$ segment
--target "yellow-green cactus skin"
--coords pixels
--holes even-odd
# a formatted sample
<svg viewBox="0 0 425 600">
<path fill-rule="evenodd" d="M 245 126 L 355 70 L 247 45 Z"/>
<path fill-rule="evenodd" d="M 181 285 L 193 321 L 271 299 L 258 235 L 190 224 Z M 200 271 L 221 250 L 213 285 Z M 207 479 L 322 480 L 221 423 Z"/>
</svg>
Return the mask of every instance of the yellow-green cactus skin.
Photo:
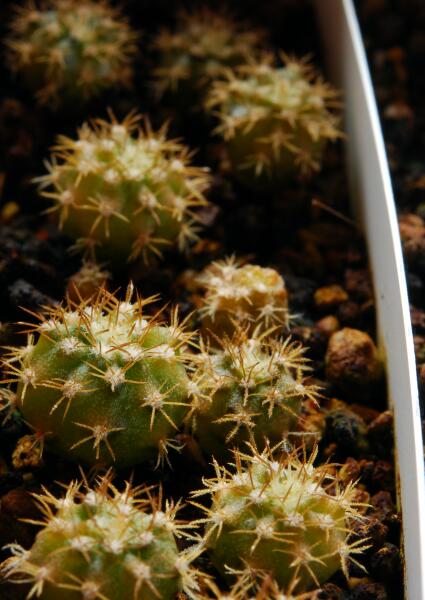
<svg viewBox="0 0 425 600">
<path fill-rule="evenodd" d="M 9 382 L 16 382 L 19 408 L 25 420 L 39 435 L 43 435 L 48 448 L 70 460 L 90 464 L 100 464 L 121 467 L 155 459 L 162 460 L 167 457 L 167 447 L 176 445 L 173 436 L 183 421 L 188 407 L 188 380 L 185 364 L 186 358 L 185 347 L 191 336 L 179 324 L 175 312 L 170 323 L 163 322 L 159 316 L 145 314 L 149 299 L 131 301 L 132 289 L 130 285 L 125 301 L 120 301 L 113 295 L 103 290 L 91 302 L 85 301 L 52 308 L 40 316 L 41 321 L 29 337 L 27 346 L 12 348 L 5 362 Z"/>
<path fill-rule="evenodd" d="M 196 236 L 198 218 L 194 210 L 207 204 L 203 194 L 208 184 L 207 170 L 189 165 L 190 151 L 180 143 L 166 138 L 166 127 L 154 133 L 146 121 L 143 128 L 138 126 L 140 117 L 131 115 L 121 122 L 112 117 L 110 121 L 96 121 L 92 125 L 84 124 L 79 131 L 77 140 L 61 137 L 50 162 L 48 174 L 39 178 L 44 195 L 53 202 L 52 211 L 59 213 L 59 223 L 65 233 L 76 240 L 80 246 L 115 261 L 143 259 L 147 261 L 154 256 L 160 257 L 164 248 L 176 244 L 183 251 Z"/>
<path fill-rule="evenodd" d="M 9 51 L 8 61 L 11 68 L 18 73 L 30 88 L 34 90 L 40 103 L 52 106 L 85 100 L 97 95 L 103 90 L 116 86 L 128 86 L 132 78 L 132 58 L 136 51 L 137 34 L 130 29 L 127 22 L 118 9 L 113 7 L 105 0 L 49 0 L 38 2 L 31 0 L 16 9 L 16 15 L 11 24 L 9 36 L 6 41 Z"/>
<path fill-rule="evenodd" d="M 45 489 L 43 494 L 35 495 L 44 518 L 35 524 L 43 526 L 29 551 L 14 543 L 11 548 L 13 555 L 1 565 L 2 575 L 18 583 L 27 583 L 30 587 L 27 597 L 43 600 L 136 600 L 174 600 L 183 589 L 189 598 L 194 598 L 198 588 L 197 573 L 190 563 L 199 553 L 199 549 L 189 549 L 179 553 L 175 539 L 186 535 L 187 524 L 175 518 L 180 506 L 167 503 L 163 511 L 161 499 L 153 497 L 150 489 L 132 489 L 129 484 L 120 492 L 106 477 L 99 480 L 96 487 L 83 490 L 79 484 L 71 483 L 67 488 L 66 495 L 58 498 Z"/>
<path fill-rule="evenodd" d="M 155 71 L 155 89 L 159 95 L 169 92 L 184 97 L 206 91 L 212 82 L 221 77 L 227 68 L 246 63 L 249 59 L 258 56 L 264 37 L 261 31 L 249 27 L 225 14 L 205 8 L 192 12 L 180 11 L 175 30 L 163 29 L 153 43 L 159 57 L 159 65 Z"/>
<path fill-rule="evenodd" d="M 224 574 L 229 569 L 262 570 L 269 574 L 284 589 L 297 581 L 295 592 L 301 592 L 311 590 L 328 580 L 341 567 L 346 574 L 348 561 L 355 561 L 354 555 L 363 551 L 366 547 L 364 540 L 354 540 L 350 524 L 353 520 L 362 518 L 354 499 L 356 491 L 353 484 L 341 489 L 331 467 L 325 465 L 314 467 L 315 452 L 307 459 L 299 458 L 296 454 L 284 455 L 278 460 L 269 448 L 260 454 L 251 448 L 250 454 L 235 453 L 235 472 L 229 472 L 228 468 L 216 465 L 216 477 L 205 481 L 206 488 L 194 493 L 195 497 L 208 493 L 213 502 L 210 508 L 204 508 L 206 515 L 205 543 L 211 559 L 216 568 Z"/>
<path fill-rule="evenodd" d="M 192 429 L 204 453 L 221 461 L 229 458 L 234 447 L 244 448 L 245 442 L 251 441 L 262 449 L 267 440 L 274 444 L 286 439 L 289 433 L 298 431 L 301 426 L 300 415 L 303 401 L 309 399 L 314 402 L 318 393 L 317 386 L 306 383 L 307 361 L 304 356 L 304 350 L 299 344 L 289 341 L 267 340 L 259 336 L 249 337 L 241 331 L 231 339 L 224 340 L 220 349 L 209 351 L 205 349 L 194 358 L 198 365 L 193 374 L 190 389 L 193 398 L 191 410 Z"/>
<path fill-rule="evenodd" d="M 273 56 L 266 55 L 261 62 L 254 62 L 227 71 L 226 79 L 214 82 L 206 103 L 208 108 L 217 116 L 219 123 L 216 131 L 225 141 L 234 170 L 234 174 L 242 183 L 259 188 L 275 189 L 295 176 L 304 177 L 320 169 L 323 151 L 327 143 L 341 136 L 338 127 L 339 120 L 332 110 L 337 104 L 337 93 L 316 74 L 311 66 L 300 60 L 285 58 L 284 66 L 275 66 Z"/>
<path fill-rule="evenodd" d="M 200 313 L 204 332 L 211 331 L 216 337 L 231 336 L 241 326 L 247 327 L 252 333 L 254 329 L 267 329 L 273 327 L 282 329 L 287 326 L 289 318 L 288 305 L 288 297 L 284 281 L 278 272 L 273 269 L 250 264 L 243 264 L 232 258 L 211 263 L 197 279 L 199 285 L 204 291 Z"/>
</svg>

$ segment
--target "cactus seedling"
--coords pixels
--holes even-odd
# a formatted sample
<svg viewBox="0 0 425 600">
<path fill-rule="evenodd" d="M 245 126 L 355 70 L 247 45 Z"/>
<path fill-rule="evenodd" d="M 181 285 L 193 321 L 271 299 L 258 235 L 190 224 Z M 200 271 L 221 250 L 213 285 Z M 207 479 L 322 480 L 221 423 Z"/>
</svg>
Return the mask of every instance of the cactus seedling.
<svg viewBox="0 0 425 600">
<path fill-rule="evenodd" d="M 272 449 L 268 448 L 261 454 L 254 450 L 248 455 L 235 452 L 236 472 L 231 474 L 226 467 L 215 465 L 216 478 L 204 481 L 207 488 L 194 493 L 194 497 L 210 493 L 212 500 L 212 508 L 204 508 L 206 515 L 205 543 L 213 563 L 221 572 L 225 573 L 225 566 L 236 569 L 262 570 L 268 573 L 283 589 L 297 581 L 296 591 L 303 592 L 319 586 L 341 568 L 347 574 L 348 560 L 357 562 L 353 556 L 366 548 L 364 540 L 349 540 L 354 535 L 350 527 L 350 521 L 361 518 L 357 504 L 353 501 L 356 491 L 352 484 L 341 490 L 338 481 L 328 465 L 313 467 L 316 451 L 307 459 L 298 457 L 294 454 L 283 456 L 279 461 L 272 457 Z"/>
<path fill-rule="evenodd" d="M 210 593 L 200 596 L 200 600 L 319 600 L 319 590 L 298 594 L 293 592 L 298 582 L 296 581 L 283 591 L 276 582 L 266 573 L 259 571 L 251 571 L 250 569 L 240 570 L 228 569 L 228 574 L 236 579 L 228 591 L 222 591 L 212 579 L 205 581 Z"/>
<path fill-rule="evenodd" d="M 262 32 L 246 27 L 230 17 L 204 8 L 194 13 L 190 13 L 183 11 L 179 13 L 176 32 L 163 29 L 156 38 L 154 45 L 159 54 L 160 65 L 155 72 L 155 85 L 157 92 L 162 95 L 166 90 L 184 96 L 206 90 L 212 81 L 222 76 L 225 69 L 231 67 L 245 63 L 249 58 L 257 55 L 263 38 Z"/>
<path fill-rule="evenodd" d="M 34 89 L 40 103 L 53 105 L 66 102 L 79 101 L 95 96 L 104 89 L 119 85 L 128 85 L 132 76 L 131 59 L 136 51 L 136 35 L 131 29 L 118 9 L 114 8 L 105 0 L 48 0 L 38 8 L 35 0 L 30 0 L 25 5 L 18 8 L 14 19 L 11 24 L 11 32 L 7 42 L 9 50 L 9 63 L 12 69 L 18 72 L 30 88 Z"/>
<path fill-rule="evenodd" d="M 236 446 L 241 447 L 249 439 L 263 448 L 266 439 L 274 443 L 281 442 L 289 433 L 299 429 L 299 418 L 303 401 L 307 399 L 315 400 L 318 393 L 318 387 L 305 383 L 305 373 L 308 368 L 303 354 L 304 350 L 299 344 L 286 341 L 266 341 L 260 336 L 248 337 L 241 331 L 230 340 L 225 338 L 220 349 L 210 353 L 204 351 L 197 355 L 198 366 L 194 373 L 190 388 L 193 396 L 191 414 L 193 430 L 202 449 L 219 460 L 228 457 L 230 449 Z"/>
<path fill-rule="evenodd" d="M 146 121 L 144 128 L 138 127 L 139 116 L 130 115 L 120 123 L 113 116 L 110 121 L 97 120 L 91 126 L 84 124 L 80 130 L 77 140 L 61 137 L 53 155 L 48 174 L 39 178 L 45 196 L 54 202 L 51 210 L 59 212 L 59 222 L 65 233 L 91 249 L 98 247 L 100 253 L 117 261 L 125 259 L 132 260 L 142 257 L 146 262 L 152 255 L 161 256 L 161 248 L 177 243 L 181 250 L 185 248 L 189 240 L 196 238 L 196 216 L 193 209 L 206 203 L 203 195 L 208 179 L 204 169 L 189 165 L 190 152 L 178 142 L 166 139 L 166 127 L 154 133 Z"/>
<path fill-rule="evenodd" d="M 176 543 L 176 538 L 189 536 L 186 532 L 187 524 L 175 518 L 180 506 L 167 503 L 163 511 L 161 497 L 153 497 L 149 489 L 132 489 L 129 483 L 121 492 L 106 478 L 102 478 L 94 488 L 84 490 L 74 482 L 69 485 L 64 497 L 57 498 L 47 490 L 35 496 L 44 517 L 41 522 L 31 521 L 42 526 L 31 549 L 27 550 L 16 544 L 10 546 L 13 556 L 5 561 L 2 566 L 3 575 L 18 583 L 26 583 L 31 585 L 27 598 L 39 598 L 43 600 L 122 600 L 173 600 L 182 589 L 192 599 L 198 587 L 196 570 L 189 564 L 199 553 L 199 549 L 189 549 L 179 553 Z"/>
<path fill-rule="evenodd" d="M 250 186 L 275 188 L 294 175 L 305 176 L 320 169 L 322 155 L 326 142 L 339 138 L 338 119 L 330 110 L 336 103 L 336 92 L 320 79 L 305 61 L 285 58 L 285 65 L 276 67 L 271 56 L 267 56 L 260 62 L 241 66 L 232 71 L 228 71 L 225 79 L 214 83 L 207 101 L 207 107 L 218 115 L 219 123 L 216 131 L 225 139 L 235 171 L 235 176 Z"/>
<path fill-rule="evenodd" d="M 72 300 L 77 301 L 82 299 L 87 300 L 93 296 L 100 287 L 106 287 L 106 282 L 110 279 L 111 275 L 108 271 L 102 268 L 102 266 L 95 262 L 87 260 L 84 260 L 81 268 L 68 279 L 67 290 L 67 294 Z"/>
<path fill-rule="evenodd" d="M 179 324 L 175 312 L 169 325 L 162 323 L 158 314 L 152 317 L 145 314 L 146 306 L 152 299 L 131 301 L 132 289 L 130 285 L 125 301 L 120 302 L 115 296 L 102 290 L 91 304 L 85 301 L 47 309 L 46 314 L 39 315 L 41 322 L 34 327 L 39 339 L 31 334 L 26 347 L 12 348 L 6 362 L 9 382 L 17 382 L 18 403 L 25 420 L 39 435 L 43 434 L 50 449 L 70 459 L 90 464 L 98 463 L 125 466 L 149 460 L 157 455 L 159 461 L 167 457 L 167 447 L 175 446 L 172 437 L 187 412 L 188 382 L 184 362 L 186 358 L 184 348 L 190 337 Z"/>
<path fill-rule="evenodd" d="M 251 332 L 258 327 L 265 329 L 274 326 L 286 326 L 288 322 L 288 301 L 284 281 L 276 270 L 249 264 L 243 265 L 233 258 L 211 263 L 199 277 L 197 282 L 206 290 L 200 312 L 203 322 L 203 329 L 212 331 L 216 336 L 231 335 L 237 328 L 238 324 L 249 324 Z"/>
</svg>

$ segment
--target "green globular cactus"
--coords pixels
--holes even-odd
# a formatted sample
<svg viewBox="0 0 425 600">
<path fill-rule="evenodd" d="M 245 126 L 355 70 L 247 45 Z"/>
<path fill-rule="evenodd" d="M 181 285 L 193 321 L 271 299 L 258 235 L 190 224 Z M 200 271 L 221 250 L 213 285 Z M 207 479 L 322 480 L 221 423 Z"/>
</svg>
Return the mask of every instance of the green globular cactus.
<svg viewBox="0 0 425 600">
<path fill-rule="evenodd" d="M 264 329 L 287 326 L 289 318 L 288 307 L 288 298 L 283 278 L 273 269 L 250 264 L 242 264 L 232 257 L 226 260 L 211 263 L 197 279 L 198 284 L 204 291 L 200 313 L 204 333 L 210 331 L 216 336 L 232 335 L 240 325 L 248 326 L 251 332 L 256 328 Z"/>
<path fill-rule="evenodd" d="M 205 581 L 209 592 L 199 597 L 202 600 L 319 600 L 321 589 L 300 593 L 293 592 L 299 583 L 296 579 L 284 591 L 270 575 L 262 571 L 251 569 L 235 570 L 237 569 L 228 569 L 227 572 L 235 581 L 228 590 L 224 591 L 217 586 L 216 582 L 209 580 Z"/>
<path fill-rule="evenodd" d="M 35 91 L 38 101 L 43 104 L 53 105 L 76 102 L 93 97 L 105 89 L 115 86 L 129 85 L 132 77 L 131 60 L 136 51 L 137 34 L 130 29 L 127 22 L 118 9 L 113 7 L 105 0 L 48 0 L 42 4 L 31 0 L 16 9 L 16 15 L 11 24 L 10 34 L 6 41 L 9 51 L 8 61 L 11 68 L 19 74 L 29 87 Z"/>
<path fill-rule="evenodd" d="M 155 71 L 155 89 L 160 96 L 169 91 L 189 100 L 189 95 L 203 94 L 214 80 L 223 76 L 225 69 L 246 63 L 248 59 L 257 56 L 264 37 L 261 31 L 245 25 L 224 14 L 204 8 L 192 13 L 181 11 L 178 16 L 176 30 L 163 29 L 155 39 L 154 46 L 159 56 L 159 65 Z"/>
<path fill-rule="evenodd" d="M 65 496 L 57 498 L 45 489 L 43 494 L 35 495 L 44 519 L 34 523 L 42 526 L 32 547 L 27 550 L 16 544 L 9 546 L 13 556 L 2 563 L 1 570 L 4 577 L 16 582 L 29 584 L 30 588 L 27 598 L 38 598 L 42 600 L 144 600 L 174 600 L 183 589 L 189 598 L 194 598 L 198 587 L 198 573 L 190 564 L 201 551 L 196 545 L 182 552 L 178 551 L 176 538 L 188 536 L 186 523 L 175 518 L 180 506 L 167 503 L 163 511 L 161 499 L 153 497 L 149 489 L 133 489 L 128 484 L 121 492 L 106 478 L 102 478 L 94 488 L 83 489 L 76 482 L 69 485 Z"/>
<path fill-rule="evenodd" d="M 84 124 L 80 130 L 77 141 L 61 136 L 49 167 L 49 173 L 39 178 L 43 195 L 53 201 L 50 211 L 59 212 L 59 222 L 65 233 L 76 240 L 80 246 L 116 261 L 133 260 L 141 257 L 146 261 L 154 255 L 161 256 L 162 248 L 175 244 L 182 250 L 186 248 L 188 242 L 196 237 L 198 219 L 193 209 L 206 204 L 203 193 L 208 183 L 208 178 L 204 169 L 188 165 L 191 153 L 178 142 L 166 139 L 166 127 L 154 133 L 147 122 L 144 128 L 138 127 L 139 116 L 130 115 L 122 122 L 117 122 L 113 116 L 110 121 L 95 121 L 92 126 Z"/>
<path fill-rule="evenodd" d="M 215 466 L 216 478 L 205 481 L 206 488 L 193 493 L 195 497 L 208 493 L 213 502 L 210 508 L 203 508 L 206 514 L 205 544 L 213 563 L 220 572 L 225 573 L 228 568 L 265 571 L 283 588 L 297 582 L 295 591 L 302 592 L 318 587 L 341 568 L 347 576 L 348 561 L 357 562 L 354 555 L 363 551 L 367 546 L 364 539 L 354 539 L 352 527 L 354 521 L 362 518 L 354 499 L 356 491 L 352 483 L 341 490 L 336 475 L 332 475 L 332 467 L 325 465 L 314 467 L 313 462 L 316 456 L 316 451 L 307 459 L 299 458 L 296 454 L 284 455 L 278 460 L 273 457 L 271 448 L 260 454 L 253 449 L 249 455 L 235 453 L 236 472 L 232 473 L 225 467 Z"/>
<path fill-rule="evenodd" d="M 301 412 L 303 401 L 309 399 L 315 402 L 319 387 L 306 383 L 305 376 L 308 366 L 302 346 L 287 339 L 283 342 L 276 340 L 267 341 L 260 336 L 248 337 L 241 331 L 231 339 L 223 340 L 221 348 L 212 352 L 202 351 L 193 359 L 198 365 L 193 374 L 189 389 L 193 398 L 190 416 L 193 431 L 205 453 L 221 461 L 227 458 L 234 446 L 241 447 L 248 441 L 253 442 L 262 449 L 267 440 L 274 444 L 286 439 L 289 433 L 302 429 Z"/>
<path fill-rule="evenodd" d="M 216 132 L 224 138 L 233 167 L 235 177 L 247 185 L 274 189 L 294 176 L 307 176 L 320 169 L 323 151 L 328 141 L 340 137 L 338 118 L 331 110 L 337 103 L 335 91 L 313 72 L 313 68 L 301 60 L 285 58 L 285 66 L 274 66 L 272 57 L 267 54 L 261 62 L 253 62 L 228 71 L 226 79 L 215 82 L 207 99 L 207 108 L 217 115 L 219 122 Z"/>
<path fill-rule="evenodd" d="M 186 415 L 188 404 L 188 379 L 184 363 L 186 359 L 185 346 L 191 336 L 179 324 L 175 311 L 169 325 L 162 323 L 159 316 L 147 316 L 144 308 L 152 299 L 131 301 L 132 289 L 130 285 L 125 301 L 120 302 L 114 295 L 102 290 L 91 304 L 85 300 L 79 305 L 70 302 L 68 306 L 50 308 L 40 317 L 41 323 L 34 326 L 37 338 L 31 333 L 27 346 L 9 349 L 10 353 L 5 362 L 9 382 L 17 382 L 18 406 L 25 420 L 40 436 L 44 436 L 47 447 L 69 459 L 89 464 L 113 464 L 119 467 L 151 460 L 158 455 L 158 462 L 167 458 L 167 448 L 177 446 L 173 436 Z"/>
</svg>

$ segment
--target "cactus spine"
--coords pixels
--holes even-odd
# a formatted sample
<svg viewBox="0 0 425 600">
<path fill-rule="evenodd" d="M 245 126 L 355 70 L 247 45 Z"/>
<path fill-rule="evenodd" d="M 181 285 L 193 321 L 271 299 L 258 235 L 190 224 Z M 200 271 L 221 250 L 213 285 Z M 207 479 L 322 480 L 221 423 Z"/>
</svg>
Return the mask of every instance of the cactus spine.
<svg viewBox="0 0 425 600">
<path fill-rule="evenodd" d="M 16 544 L 11 545 L 13 556 L 5 561 L 2 566 L 3 575 L 19 583 L 29 583 L 30 589 L 27 598 L 38 598 L 42 600 L 146 600 L 154 598 L 161 600 L 173 600 L 179 591 L 184 590 L 189 598 L 195 598 L 195 593 L 198 588 L 197 573 L 189 564 L 199 553 L 199 548 L 189 549 L 179 553 L 175 538 L 187 537 L 187 524 L 175 518 L 180 506 L 167 502 L 162 511 L 162 499 L 153 497 L 149 488 L 134 489 L 128 484 L 121 492 L 106 478 L 102 478 L 94 489 L 83 490 L 76 482 L 69 484 L 65 497 L 57 498 L 47 490 L 35 496 L 45 519 L 33 523 L 42 526 L 32 547 L 28 551 Z"/>
<path fill-rule="evenodd" d="M 100 463 L 122 466 L 150 460 L 156 456 L 161 460 L 167 457 L 167 448 L 175 445 L 173 438 L 188 409 L 188 380 L 184 363 L 186 359 L 185 346 L 191 337 L 179 323 L 175 311 L 170 324 L 161 321 L 159 314 L 152 317 L 146 314 L 146 306 L 152 299 L 131 301 L 132 289 L 130 285 L 125 301 L 120 302 L 114 295 L 102 290 L 93 301 L 50 308 L 39 317 L 42 322 L 34 327 L 37 338 L 31 333 L 26 347 L 12 348 L 6 362 L 9 382 L 16 382 L 19 408 L 29 425 L 46 438 L 47 447 L 70 459 L 90 464 Z"/>
<path fill-rule="evenodd" d="M 362 517 L 354 500 L 356 490 L 352 484 L 341 490 L 337 478 L 332 472 L 332 468 L 326 465 L 313 467 L 316 451 L 307 459 L 300 459 L 294 454 L 276 459 L 269 448 L 260 454 L 251 448 L 252 452 L 248 455 L 235 452 L 236 471 L 232 473 L 227 468 L 215 465 L 216 477 L 205 481 L 206 489 L 195 492 L 194 497 L 209 494 L 212 500 L 211 508 L 202 508 L 206 513 L 205 543 L 213 563 L 223 574 L 226 568 L 266 571 L 283 589 L 297 581 L 296 591 L 303 592 L 319 586 L 341 568 L 347 574 L 349 560 L 356 562 L 354 555 L 363 551 L 367 546 L 363 540 L 351 540 L 354 534 L 349 524 Z"/>
<path fill-rule="evenodd" d="M 37 3 L 31 0 L 17 9 L 16 15 L 11 24 L 11 32 L 7 42 L 9 50 L 9 63 L 12 69 L 19 73 L 30 88 L 34 89 L 40 103 L 52 106 L 95 96 L 104 89 L 119 85 L 129 85 L 132 77 L 131 60 L 136 51 L 137 35 L 131 29 L 119 10 L 110 6 L 106 0 L 97 1 L 89 0 L 48 0 L 38 8 Z"/>
<path fill-rule="evenodd" d="M 285 327 L 288 323 L 289 318 L 287 293 L 283 279 L 274 269 L 248 264 L 243 265 L 232 257 L 226 260 L 214 262 L 205 269 L 198 279 L 199 286 L 205 290 L 200 311 L 204 331 L 210 330 L 215 336 L 232 335 L 241 326 L 248 327 L 251 332 L 256 328 L 265 329 L 272 327 Z"/>
<path fill-rule="evenodd" d="M 285 66 L 274 66 L 273 57 L 268 55 L 260 63 L 253 62 L 228 71 L 226 79 L 215 82 L 207 99 L 207 107 L 218 116 L 219 122 L 216 132 L 224 138 L 237 178 L 250 186 L 276 188 L 293 175 L 306 176 L 320 169 L 323 150 L 327 142 L 339 138 L 338 119 L 330 109 L 336 105 L 336 92 L 319 78 L 311 67 L 303 61 L 285 58 Z"/>
<path fill-rule="evenodd" d="M 230 450 L 235 446 L 241 448 L 247 440 L 263 448 L 266 440 L 275 443 L 281 442 L 291 432 L 299 430 L 302 425 L 300 416 L 303 400 L 310 399 L 315 401 L 318 391 L 318 386 L 306 384 L 305 377 L 308 366 L 302 347 L 288 339 L 283 342 L 276 340 L 268 341 L 261 336 L 248 337 L 241 331 L 230 340 L 225 338 L 220 349 L 210 352 L 204 350 L 195 357 L 198 366 L 193 375 L 190 388 L 193 398 L 191 411 L 192 427 L 202 449 L 219 460 L 229 458 Z"/>
<path fill-rule="evenodd" d="M 154 256 L 160 257 L 163 248 L 177 243 L 180 250 L 184 250 L 190 240 L 196 239 L 198 217 L 193 210 L 206 204 L 203 193 L 207 186 L 208 178 L 204 169 L 189 165 L 190 153 L 183 145 L 166 138 L 166 127 L 154 133 L 147 121 L 143 127 L 138 127 L 139 116 L 130 115 L 120 123 L 112 116 L 110 121 L 97 120 L 90 126 L 85 123 L 79 131 L 78 140 L 61 137 L 52 158 L 48 174 L 39 178 L 44 196 L 54 203 L 50 211 L 59 212 L 59 222 L 65 233 L 91 251 L 95 251 L 115 261 L 143 259 L 147 261 Z"/>
</svg>

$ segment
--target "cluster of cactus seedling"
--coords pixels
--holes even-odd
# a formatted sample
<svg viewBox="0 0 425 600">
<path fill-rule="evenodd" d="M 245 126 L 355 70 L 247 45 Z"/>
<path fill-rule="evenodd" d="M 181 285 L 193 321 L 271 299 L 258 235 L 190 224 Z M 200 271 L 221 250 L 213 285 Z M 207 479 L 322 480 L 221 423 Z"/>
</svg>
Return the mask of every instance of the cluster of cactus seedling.
<svg viewBox="0 0 425 600">
<path fill-rule="evenodd" d="M 113 464 L 118 466 L 131 465 L 156 458 L 160 461 L 167 457 L 168 447 L 177 446 L 173 436 L 184 419 L 188 405 L 188 379 L 184 363 L 187 357 L 186 345 L 191 337 L 178 322 L 175 312 L 169 324 L 162 322 L 159 315 L 149 316 L 145 311 L 150 299 L 131 301 L 132 289 L 130 285 L 125 301 L 121 302 L 112 294 L 102 290 L 91 304 L 84 301 L 47 309 L 30 335 L 26 346 L 10 349 L 5 361 L 8 381 L 17 383 L 18 405 L 25 420 L 39 435 L 43 435 L 49 448 L 53 451 L 87 464 Z"/>
<path fill-rule="evenodd" d="M 99 253 L 116 261 L 142 259 L 146 261 L 154 255 L 159 256 L 165 247 L 175 244 L 182 250 L 196 235 L 198 218 L 194 209 L 206 203 L 203 193 L 209 181 L 205 169 L 189 165 L 190 152 L 176 140 L 167 140 L 165 127 L 154 133 L 148 122 L 142 127 L 137 126 L 141 117 L 130 115 L 120 123 L 112 116 L 110 121 L 97 120 L 91 125 L 83 125 L 76 140 L 60 137 L 50 165 L 48 174 L 39 178 L 45 196 L 53 201 L 52 211 L 59 213 L 59 222 L 64 231 L 89 253 Z"/>
<path fill-rule="evenodd" d="M 331 110 L 337 103 L 336 92 L 317 75 L 311 66 L 304 61 L 283 57 L 286 64 L 276 67 L 272 55 L 267 55 L 259 62 L 254 62 L 227 71 L 226 78 L 214 82 L 207 101 L 207 107 L 216 114 L 219 120 L 217 131 L 225 140 L 236 177 L 246 184 L 275 188 L 294 175 L 305 176 L 320 169 L 322 155 L 326 143 L 339 137 L 338 118 Z"/>
<path fill-rule="evenodd" d="M 28 600 L 183 600 L 313 600 L 320 585 L 341 569 L 347 576 L 349 564 L 368 544 L 356 537 L 354 523 L 363 520 L 364 506 L 357 504 L 354 484 L 339 480 L 336 465 L 317 465 L 317 445 L 307 457 L 306 442 L 314 427 L 305 416 L 319 409 L 320 387 L 312 377 L 304 346 L 287 336 L 291 318 L 284 279 L 276 269 L 229 258 L 213 262 L 194 278 L 191 298 L 196 310 L 181 323 L 177 309 L 151 309 L 158 296 L 141 297 L 130 284 L 123 298 L 105 287 L 127 261 L 138 278 L 145 265 L 155 263 L 169 246 L 187 251 L 201 226 L 216 216 L 205 209 L 210 178 L 206 168 L 192 165 L 192 152 L 178 140 L 169 139 L 166 125 L 157 130 L 133 111 L 121 121 L 109 110 L 109 119 L 83 123 L 75 139 L 60 136 L 44 175 L 37 178 L 49 212 L 77 249 L 85 252 L 81 268 L 68 279 L 65 302 L 30 312 L 26 345 L 6 347 L 3 361 L 4 387 L 0 388 L 0 423 L 16 418 L 27 428 L 10 457 L 13 467 L 21 470 L 39 468 L 46 452 L 98 471 L 107 468 L 172 466 L 168 451 L 188 446 L 181 460 L 212 461 L 216 476 L 192 493 L 191 511 L 196 513 L 191 523 L 176 518 L 181 503 L 163 502 L 161 489 L 113 485 L 111 470 L 94 484 L 72 482 L 61 498 L 46 489 L 35 495 L 43 519 L 31 521 L 40 528 L 31 549 L 9 545 L 10 557 L 0 566 L 3 577 L 28 585 Z M 152 44 L 158 60 L 154 74 L 156 91 L 171 98 L 177 110 L 196 104 L 218 119 L 217 132 L 224 138 L 230 163 L 220 141 L 216 149 L 224 165 L 233 164 L 235 177 L 248 186 L 274 189 L 294 175 L 304 177 L 319 169 L 326 143 L 339 137 L 336 94 L 305 61 L 282 56 L 281 64 L 263 50 L 264 34 L 219 12 L 204 9 L 178 13 L 176 28 L 160 30 Z M 137 38 L 120 11 L 103 0 L 30 0 L 17 10 L 7 42 L 10 64 L 35 91 L 40 102 L 56 105 L 91 97 L 111 86 L 129 84 Z M 339 387 L 378 378 L 378 356 L 372 343 L 346 329 L 332 335 L 325 366 L 329 380 Z M 205 550 L 222 578 L 216 581 L 192 565 Z M 362 374 L 346 346 L 349 332 L 354 345 L 363 349 Z M 200 320 L 199 339 L 187 326 Z"/>
<path fill-rule="evenodd" d="M 192 378 L 190 390 L 193 398 L 191 409 L 192 427 L 201 447 L 207 455 L 219 459 L 228 458 L 229 450 L 234 446 L 243 447 L 244 442 L 252 441 L 259 447 L 263 447 L 267 440 L 272 443 L 278 443 L 302 426 L 300 415 L 303 401 L 307 399 L 315 401 L 318 391 L 317 386 L 305 382 L 305 375 L 308 368 L 304 354 L 305 349 L 292 341 L 266 340 L 260 335 L 249 337 L 242 329 L 231 339 L 224 340 L 220 349 L 208 352 L 205 348 L 196 357 L 197 367 Z"/>
<path fill-rule="evenodd" d="M 155 86 L 159 94 L 170 91 L 188 99 L 190 94 L 205 91 L 213 81 L 223 76 L 225 70 L 247 62 L 258 54 L 263 40 L 262 32 L 245 26 L 229 16 L 203 8 L 194 12 L 181 11 L 178 16 L 176 30 L 163 29 L 156 38 L 154 44 L 159 56 L 159 65 L 155 71 Z"/>
<path fill-rule="evenodd" d="M 175 517 L 180 507 L 167 502 L 163 510 L 161 495 L 154 497 L 150 488 L 133 489 L 128 483 L 121 492 L 106 477 L 102 477 L 94 488 L 84 487 L 74 482 L 69 485 L 65 495 L 57 498 L 47 490 L 36 497 L 44 518 L 33 523 L 42 526 L 31 549 L 27 550 L 16 544 L 11 545 L 12 556 L 2 566 L 2 573 L 18 583 L 30 584 L 29 598 L 83 600 L 146 600 L 154 598 L 161 600 L 173 600 L 179 592 L 184 590 L 189 598 L 194 598 L 198 587 L 196 570 L 191 567 L 191 563 L 200 551 L 195 548 L 179 552 L 175 538 L 187 537 L 185 523 Z"/>
<path fill-rule="evenodd" d="M 287 293 L 283 279 L 278 272 L 271 268 L 266 268 L 250 264 L 242 264 L 233 258 L 214 262 L 206 268 L 198 278 L 198 283 L 204 291 L 200 313 L 205 331 L 209 330 L 217 336 L 230 335 L 237 330 L 238 325 L 247 325 L 251 331 L 257 328 L 267 329 L 271 327 L 286 327 L 289 319 Z"/>
<path fill-rule="evenodd" d="M 206 522 L 205 543 L 213 564 L 225 575 L 227 569 L 246 570 L 247 574 L 258 569 L 269 573 L 282 588 L 295 585 L 297 591 L 305 591 L 319 586 L 341 568 L 347 576 L 349 561 L 357 562 L 354 555 L 363 551 L 368 545 L 363 539 L 354 539 L 353 523 L 362 518 L 361 507 L 355 501 L 355 488 L 350 485 L 341 490 L 336 476 L 329 465 L 314 466 L 316 451 L 308 458 L 299 458 L 295 453 L 276 458 L 269 447 L 261 453 L 252 447 L 249 454 L 235 452 L 235 473 L 216 463 L 216 477 L 205 481 L 205 489 L 193 493 L 195 497 L 209 494 L 213 504 L 208 508 L 198 505 L 207 513 L 202 522 Z"/>
<path fill-rule="evenodd" d="M 11 25 L 11 32 L 7 42 L 9 50 L 9 64 L 36 93 L 39 101 L 45 104 L 63 103 L 92 97 L 104 89 L 119 85 L 128 85 L 132 76 L 131 60 L 136 51 L 136 34 L 132 31 L 119 10 L 113 7 L 105 0 L 48 0 L 38 6 L 34 0 L 29 0 L 25 5 L 16 8 L 17 13 Z"/>
</svg>

